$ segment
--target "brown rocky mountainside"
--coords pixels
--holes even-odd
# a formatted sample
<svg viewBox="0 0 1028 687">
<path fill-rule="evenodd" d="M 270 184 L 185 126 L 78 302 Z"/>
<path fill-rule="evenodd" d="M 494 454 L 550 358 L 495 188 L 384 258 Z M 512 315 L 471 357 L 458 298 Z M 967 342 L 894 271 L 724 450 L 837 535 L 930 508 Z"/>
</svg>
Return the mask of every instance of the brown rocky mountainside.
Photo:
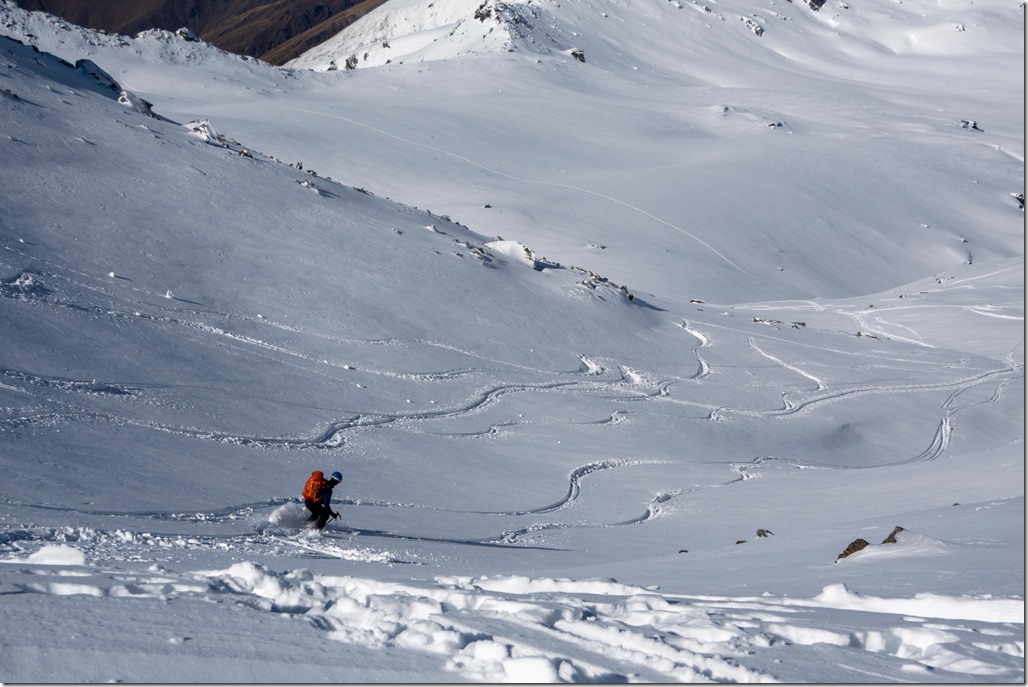
<svg viewBox="0 0 1028 687">
<path fill-rule="evenodd" d="M 157 28 L 173 31 L 183 27 L 189 28 L 201 38 L 226 51 L 259 58 L 273 64 L 282 64 L 338 33 L 348 25 L 386 0 L 15 0 L 23 9 L 43 11 L 81 26 L 132 36 L 143 30 Z"/>
</svg>

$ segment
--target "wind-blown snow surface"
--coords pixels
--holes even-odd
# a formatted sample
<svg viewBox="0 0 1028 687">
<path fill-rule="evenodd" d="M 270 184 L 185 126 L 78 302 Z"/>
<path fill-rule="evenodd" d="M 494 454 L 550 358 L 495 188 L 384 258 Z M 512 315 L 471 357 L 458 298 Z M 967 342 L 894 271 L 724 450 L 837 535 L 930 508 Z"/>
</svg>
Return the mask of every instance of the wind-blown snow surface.
<svg viewBox="0 0 1028 687">
<path fill-rule="evenodd" d="M 0 36 L 0 661 L 0 681 L 827 681 L 1020 682 L 1024 680 L 1023 214 L 1010 194 L 1023 191 L 1023 5 L 1000 3 L 737 4 L 675 2 L 435 3 L 389 2 L 297 69 L 277 69 L 156 31 L 131 39 L 88 32 L 0 2 Z M 321 534 L 306 531 L 298 493 L 310 469 L 342 470 L 335 521 Z M 403 58 L 342 65 L 376 30 Z M 859 537 L 870 546 L 836 560 Z"/>
</svg>

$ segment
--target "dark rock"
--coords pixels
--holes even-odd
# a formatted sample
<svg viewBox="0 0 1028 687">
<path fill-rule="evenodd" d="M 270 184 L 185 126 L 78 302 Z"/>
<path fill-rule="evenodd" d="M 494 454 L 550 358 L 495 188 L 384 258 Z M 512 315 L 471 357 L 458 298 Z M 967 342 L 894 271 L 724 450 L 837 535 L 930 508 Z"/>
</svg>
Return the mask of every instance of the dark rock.
<svg viewBox="0 0 1028 687">
<path fill-rule="evenodd" d="M 857 552 L 865 548 L 871 544 L 860 537 L 849 544 L 843 552 L 837 557 L 836 562 Z"/>
<path fill-rule="evenodd" d="M 129 107 L 146 116 L 153 118 L 157 118 L 152 109 L 152 103 L 143 99 L 128 91 L 122 90 L 118 98 L 118 102 L 125 106 Z"/>
<path fill-rule="evenodd" d="M 73 67 L 78 71 L 91 77 L 100 83 L 102 87 L 117 93 L 122 91 L 121 87 L 115 79 L 93 62 L 87 59 L 78 59 Z"/>
<path fill-rule="evenodd" d="M 896 536 L 900 532 L 904 531 L 904 528 L 900 526 L 896 526 L 894 529 L 882 543 L 883 544 L 893 544 L 898 543 Z"/>
<path fill-rule="evenodd" d="M 492 8 L 488 7 L 488 3 L 484 3 L 478 7 L 473 16 L 477 19 L 482 22 L 489 18 L 493 16 Z"/>
</svg>

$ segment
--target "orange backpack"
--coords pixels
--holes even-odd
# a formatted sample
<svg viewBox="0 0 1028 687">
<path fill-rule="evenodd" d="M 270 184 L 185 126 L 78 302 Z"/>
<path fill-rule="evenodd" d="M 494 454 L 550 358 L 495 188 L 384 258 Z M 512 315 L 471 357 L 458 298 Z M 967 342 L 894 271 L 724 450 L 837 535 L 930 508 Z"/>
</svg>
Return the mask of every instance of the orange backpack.
<svg viewBox="0 0 1028 687">
<path fill-rule="evenodd" d="M 303 490 L 302 496 L 305 501 L 316 501 L 318 492 L 320 491 L 326 480 L 322 471 L 313 471 L 311 476 L 307 481 Z"/>
</svg>

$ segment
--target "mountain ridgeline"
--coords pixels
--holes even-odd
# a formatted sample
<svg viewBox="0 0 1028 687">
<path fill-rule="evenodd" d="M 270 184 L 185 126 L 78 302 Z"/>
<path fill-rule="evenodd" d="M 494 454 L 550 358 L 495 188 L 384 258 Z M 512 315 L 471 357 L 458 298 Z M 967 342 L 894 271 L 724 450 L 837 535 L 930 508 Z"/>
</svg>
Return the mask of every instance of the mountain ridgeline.
<svg viewBox="0 0 1028 687">
<path fill-rule="evenodd" d="M 273 64 L 282 64 L 328 39 L 386 0 L 189 0 L 185 2 L 169 0 L 107 0 L 101 3 L 90 0 L 17 0 L 25 10 L 46 12 L 81 26 L 132 36 L 146 29 L 163 29 L 173 31 L 183 27 L 190 29 L 201 38 L 226 51 L 258 58 Z"/>
</svg>

